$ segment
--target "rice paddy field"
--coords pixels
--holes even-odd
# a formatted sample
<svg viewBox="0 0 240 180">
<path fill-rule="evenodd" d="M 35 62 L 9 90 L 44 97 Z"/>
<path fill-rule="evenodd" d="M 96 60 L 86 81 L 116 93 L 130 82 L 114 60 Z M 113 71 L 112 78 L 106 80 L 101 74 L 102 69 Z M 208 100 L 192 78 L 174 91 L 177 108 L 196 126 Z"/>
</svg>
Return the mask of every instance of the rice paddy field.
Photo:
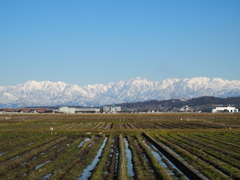
<svg viewBox="0 0 240 180">
<path fill-rule="evenodd" d="M 76 179 L 111 180 L 146 179 L 150 180 L 171 179 L 212 179 L 216 180 L 225 179 L 240 179 L 240 113 L 232 114 L 222 113 L 217 114 L 191 113 L 156 113 L 154 114 L 10 114 L 0 114 L 0 179 L 18 180 L 23 179 L 36 180 L 55 179 Z"/>
</svg>

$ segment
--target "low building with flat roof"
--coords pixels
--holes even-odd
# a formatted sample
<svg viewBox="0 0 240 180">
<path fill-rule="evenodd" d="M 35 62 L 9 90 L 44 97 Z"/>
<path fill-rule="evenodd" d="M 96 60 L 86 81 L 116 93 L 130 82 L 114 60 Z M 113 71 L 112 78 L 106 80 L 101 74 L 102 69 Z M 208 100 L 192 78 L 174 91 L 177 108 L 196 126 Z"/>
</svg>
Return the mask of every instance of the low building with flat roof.
<svg viewBox="0 0 240 180">
<path fill-rule="evenodd" d="M 101 109 L 99 108 L 76 108 L 75 112 L 78 113 L 100 113 Z"/>
<path fill-rule="evenodd" d="M 59 110 L 60 113 L 75 113 L 76 108 L 74 108 L 63 106 L 65 107 L 60 107 Z"/>
<path fill-rule="evenodd" d="M 114 104 L 111 106 L 104 106 L 103 108 L 103 112 L 108 113 L 114 113 L 121 112 L 121 107 L 119 106 L 115 106 Z"/>
<path fill-rule="evenodd" d="M 98 108 L 81 108 L 65 107 L 60 107 L 59 109 L 59 113 L 100 113 L 100 110 L 102 109 Z"/>
<path fill-rule="evenodd" d="M 230 107 L 217 107 L 213 109 L 212 108 L 212 113 L 219 112 L 233 112 L 231 113 L 235 112 L 239 112 L 237 111 L 239 110 L 234 107 L 232 107 L 228 106 Z"/>
</svg>

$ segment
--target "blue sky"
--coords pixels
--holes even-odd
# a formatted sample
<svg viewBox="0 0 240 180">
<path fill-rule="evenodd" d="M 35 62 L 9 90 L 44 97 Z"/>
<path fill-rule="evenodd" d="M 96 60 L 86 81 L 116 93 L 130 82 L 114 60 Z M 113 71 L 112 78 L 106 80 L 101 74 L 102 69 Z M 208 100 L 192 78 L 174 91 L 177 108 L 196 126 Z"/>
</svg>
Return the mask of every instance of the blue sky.
<svg viewBox="0 0 240 180">
<path fill-rule="evenodd" d="M 0 77 L 1 75 L 0 86 L 22 84 L 29 80 L 41 81 L 48 80 L 53 82 L 60 81 L 81 86 L 100 83 L 116 82 L 138 76 L 152 80 L 159 81 L 170 78 L 214 77 L 232 80 L 240 80 L 240 0 L 203 0 L 199 1 L 185 0 L 174 0 L 166 1 L 154 0 L 150 1 L 136 0 L 109 1 L 75 0 L 68 1 L 64 0 L 43 0 L 39 1 L 33 0 L 0 0 Z"/>
</svg>

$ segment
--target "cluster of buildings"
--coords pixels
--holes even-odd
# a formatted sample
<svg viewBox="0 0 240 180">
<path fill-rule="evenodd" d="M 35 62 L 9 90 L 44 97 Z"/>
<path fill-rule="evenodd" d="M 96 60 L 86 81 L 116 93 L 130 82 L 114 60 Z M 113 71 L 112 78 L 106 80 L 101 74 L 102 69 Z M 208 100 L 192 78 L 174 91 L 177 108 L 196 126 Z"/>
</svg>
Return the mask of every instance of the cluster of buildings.
<svg viewBox="0 0 240 180">
<path fill-rule="evenodd" d="M 58 111 L 58 113 L 100 113 L 101 111 L 101 109 L 99 108 L 79 108 L 71 107 L 63 106 L 65 107 L 60 107 Z"/>
<path fill-rule="evenodd" d="M 212 113 L 221 112 L 222 112 L 237 113 L 238 111 L 239 110 L 234 107 L 229 107 L 231 106 L 227 107 L 214 107 L 216 108 L 212 109 Z"/>
<path fill-rule="evenodd" d="M 119 106 L 115 106 L 114 104 L 111 106 L 104 106 L 101 108 L 78 108 L 70 107 L 64 106 L 66 107 L 60 107 L 58 111 L 60 113 L 117 113 L 121 112 L 121 107 Z"/>
<path fill-rule="evenodd" d="M 211 105 L 211 107 L 205 106 L 206 107 L 197 108 L 191 107 L 187 105 L 186 105 L 181 108 L 175 108 L 171 109 L 171 112 L 192 112 L 213 113 L 235 113 L 239 112 L 239 109 L 236 108 L 231 106 L 224 107 L 222 106 L 217 107 L 216 105 L 216 107 L 212 107 Z"/>
<path fill-rule="evenodd" d="M 162 111 L 154 110 L 136 110 L 128 109 L 124 108 L 124 109 L 119 106 L 111 105 L 113 106 L 104 106 L 101 108 L 81 108 L 67 107 L 67 106 L 59 108 L 58 113 L 119 113 L 123 112 L 128 113 L 139 113 L 143 112 L 148 113 L 157 113 Z M 190 106 L 186 105 L 181 108 L 177 108 L 176 111 L 170 111 L 173 112 L 206 112 L 213 113 L 222 112 L 233 113 L 237 113 L 239 110 L 237 108 L 229 106 L 227 107 L 214 107 L 206 108 L 201 111 L 197 111 L 192 107 L 188 107 Z"/>
<path fill-rule="evenodd" d="M 200 109 L 197 109 L 199 110 L 192 108 L 194 107 L 190 107 L 187 105 L 185 106 L 184 106 L 181 108 L 177 109 L 177 112 L 195 112 L 199 111 L 197 112 L 213 113 L 225 113 L 223 112 L 230 113 L 237 113 L 239 110 L 237 108 L 230 106 L 225 107 L 221 106 L 217 107 L 218 106 L 214 107 L 204 107 Z"/>
<path fill-rule="evenodd" d="M 6 112 L 9 113 L 53 113 L 53 110 L 52 110 L 48 108 L 0 108 L 0 113 Z"/>
<path fill-rule="evenodd" d="M 200 109 L 196 109 L 187 105 L 186 105 L 181 108 L 172 108 L 162 107 L 162 109 L 157 109 L 159 110 L 153 109 L 135 109 L 137 108 L 131 109 L 127 109 L 126 106 L 122 110 L 121 106 L 118 106 L 112 105 L 110 106 L 104 106 L 100 108 L 90 107 L 92 108 L 81 108 L 64 106 L 57 108 L 59 109 L 39 108 L 0 108 L 0 114 L 5 112 L 10 113 L 72 113 L 70 114 L 79 113 L 129 113 L 148 113 L 169 112 L 203 112 L 214 113 L 221 112 L 234 113 L 238 113 L 239 109 L 236 108 L 231 106 L 223 107 L 224 106 L 216 107 L 205 107 Z"/>
<path fill-rule="evenodd" d="M 79 108 L 64 106 L 58 108 L 58 109 L 40 108 L 0 108 L 0 113 L 6 112 L 9 113 L 120 113 L 121 111 L 121 107 L 119 106 L 112 105 L 110 106 L 105 106 L 101 108 Z"/>
</svg>

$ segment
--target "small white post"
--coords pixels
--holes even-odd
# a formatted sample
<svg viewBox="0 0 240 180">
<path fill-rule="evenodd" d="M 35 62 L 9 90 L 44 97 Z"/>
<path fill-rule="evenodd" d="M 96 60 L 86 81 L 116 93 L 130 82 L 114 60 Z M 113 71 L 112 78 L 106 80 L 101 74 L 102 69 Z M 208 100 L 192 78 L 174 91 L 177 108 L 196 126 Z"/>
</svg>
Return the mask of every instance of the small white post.
<svg viewBox="0 0 240 180">
<path fill-rule="evenodd" d="M 53 127 L 50 128 L 51 133 L 52 135 Z"/>
</svg>

